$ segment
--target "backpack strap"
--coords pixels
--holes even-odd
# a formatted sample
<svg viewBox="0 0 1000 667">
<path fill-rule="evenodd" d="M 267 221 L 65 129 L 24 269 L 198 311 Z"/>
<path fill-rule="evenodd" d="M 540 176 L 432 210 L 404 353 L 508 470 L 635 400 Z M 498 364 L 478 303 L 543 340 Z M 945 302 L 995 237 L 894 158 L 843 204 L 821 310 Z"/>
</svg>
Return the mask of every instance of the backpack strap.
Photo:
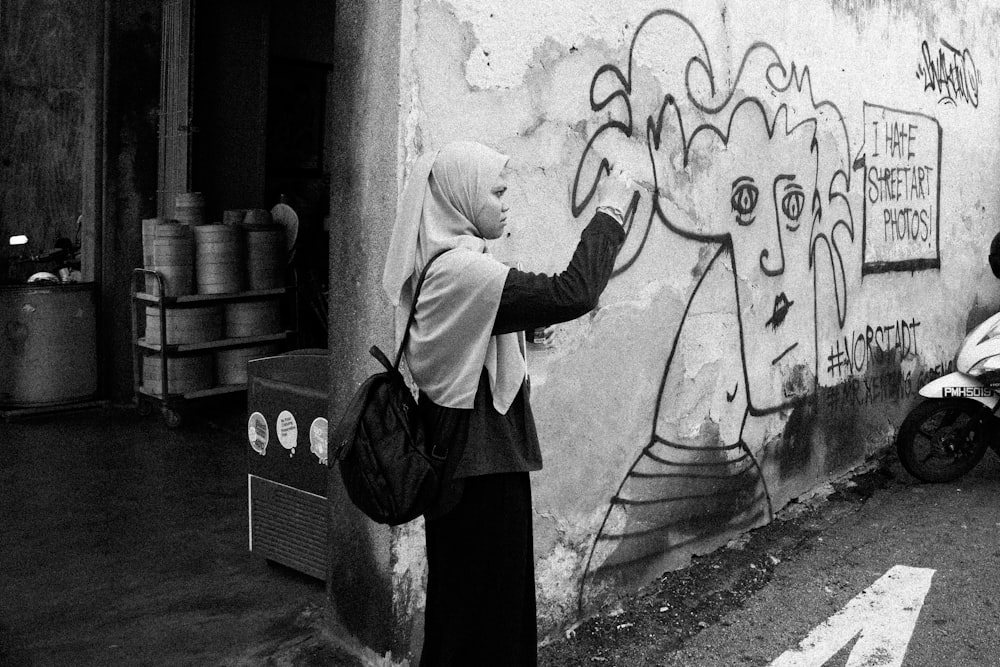
<svg viewBox="0 0 1000 667">
<path fill-rule="evenodd" d="M 449 250 L 442 250 L 433 256 L 427 263 L 422 271 L 415 289 L 408 321 L 403 337 L 396 355 L 393 370 L 398 371 L 405 349 L 409 339 L 410 329 L 415 321 L 417 304 L 422 287 L 430 266 L 442 255 Z"/>
</svg>

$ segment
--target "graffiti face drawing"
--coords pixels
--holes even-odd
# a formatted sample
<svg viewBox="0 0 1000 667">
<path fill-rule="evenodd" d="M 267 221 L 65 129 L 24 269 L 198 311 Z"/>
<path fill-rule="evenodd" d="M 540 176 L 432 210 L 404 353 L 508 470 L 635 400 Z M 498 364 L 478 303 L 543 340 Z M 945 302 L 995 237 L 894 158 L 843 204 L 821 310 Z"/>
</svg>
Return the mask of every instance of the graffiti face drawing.
<svg viewBox="0 0 1000 667">
<path fill-rule="evenodd" d="M 809 259 L 816 177 L 816 156 L 812 149 L 815 125 L 809 122 L 786 132 L 783 113 L 778 115 L 772 127 L 757 104 L 745 102 L 735 109 L 726 137 L 710 125 L 701 127 L 692 137 L 689 152 L 708 151 L 715 157 L 699 178 L 709 182 L 699 189 L 712 194 L 699 204 L 717 232 L 728 238 L 735 275 L 745 386 L 751 414 L 760 414 L 792 406 L 813 391 L 815 359 L 813 285 Z"/>
<path fill-rule="evenodd" d="M 753 419 L 808 408 L 817 388 L 817 339 L 820 323 L 843 326 L 847 304 L 844 253 L 853 248 L 854 230 L 848 195 L 850 189 L 849 144 L 843 116 L 831 101 L 815 101 L 807 69 L 786 66 L 772 47 L 759 42 L 748 50 L 734 79 L 725 88 L 719 87 L 704 40 L 688 19 L 670 9 L 650 14 L 637 28 L 626 72 L 611 63 L 596 71 L 591 88 L 591 109 L 609 114 L 583 151 L 572 191 L 572 214 L 581 215 L 610 163 L 634 154 L 632 142 L 644 142 L 649 161 L 637 180 L 645 185 L 633 197 L 626 219 L 630 236 L 616 274 L 628 273 L 642 255 L 671 250 L 670 244 L 704 243 L 691 293 L 678 322 L 674 322 L 648 438 L 613 492 L 582 573 L 578 605 L 616 579 L 638 580 L 724 534 L 762 524 L 774 513 L 764 467 L 759 463 L 769 443 L 760 439 L 775 423 L 764 420 L 749 426 Z M 704 345 L 706 324 L 716 327 L 721 363 L 689 394 L 688 360 Z M 691 33 L 694 51 L 678 63 L 676 51 L 663 51 L 648 24 Z M 683 73 L 683 86 L 661 87 L 658 78 L 634 69 L 633 55 L 641 49 L 646 54 L 643 67 Z M 650 233 L 659 224 L 672 235 Z M 598 138 L 606 157 L 598 155 Z"/>
</svg>

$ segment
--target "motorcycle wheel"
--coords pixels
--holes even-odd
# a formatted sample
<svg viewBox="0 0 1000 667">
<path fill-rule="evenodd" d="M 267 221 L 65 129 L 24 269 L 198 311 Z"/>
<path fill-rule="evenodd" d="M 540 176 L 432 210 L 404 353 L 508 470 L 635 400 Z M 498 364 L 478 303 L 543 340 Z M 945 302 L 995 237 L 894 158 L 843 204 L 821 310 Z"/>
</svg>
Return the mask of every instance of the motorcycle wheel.
<svg viewBox="0 0 1000 667">
<path fill-rule="evenodd" d="M 919 404 L 909 413 L 900 426 L 896 444 L 899 458 L 904 469 L 919 480 L 932 483 L 948 482 L 957 479 L 972 469 L 982 458 L 987 447 L 987 439 L 983 425 L 977 429 L 969 428 L 982 408 L 981 404 L 973 400 L 958 398 L 931 399 Z"/>
</svg>

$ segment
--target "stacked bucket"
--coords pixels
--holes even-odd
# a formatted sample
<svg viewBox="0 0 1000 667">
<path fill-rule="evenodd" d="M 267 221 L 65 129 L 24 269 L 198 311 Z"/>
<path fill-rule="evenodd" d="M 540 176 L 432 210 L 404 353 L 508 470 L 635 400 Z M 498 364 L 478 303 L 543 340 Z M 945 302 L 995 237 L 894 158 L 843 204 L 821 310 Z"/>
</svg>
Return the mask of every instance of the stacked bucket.
<svg viewBox="0 0 1000 667">
<path fill-rule="evenodd" d="M 245 260 L 243 254 L 240 232 L 239 228 L 218 224 L 212 224 L 193 227 L 195 242 L 195 270 L 197 278 L 197 289 L 199 294 L 226 294 L 242 291 L 245 269 Z"/>
<path fill-rule="evenodd" d="M 262 301 L 247 301 L 233 302 L 225 304 L 225 338 L 240 338 L 273 334 L 281 331 L 280 305 L 277 300 L 271 299 Z M 235 348 L 217 351 L 215 355 L 216 368 L 219 384 L 241 384 L 247 382 L 247 362 L 254 359 L 275 354 L 277 350 L 274 344 Z"/>
<path fill-rule="evenodd" d="M 163 279 L 163 296 L 180 296 L 192 293 L 194 284 L 194 241 L 189 226 L 160 218 L 143 220 L 143 235 L 144 267 L 158 271 Z M 159 297 L 159 285 L 154 276 L 146 276 L 146 292 Z"/>
<path fill-rule="evenodd" d="M 144 267 L 157 271 L 163 279 L 163 296 L 175 297 L 193 294 L 222 295 L 284 287 L 285 236 L 283 226 L 271 224 L 270 213 L 263 209 L 224 212 L 224 224 L 206 224 L 205 203 L 201 193 L 180 193 L 175 199 L 175 220 L 158 218 L 143 220 Z M 174 307 L 165 309 L 166 344 L 202 343 L 225 338 L 241 338 L 282 332 L 279 300 L 269 298 L 264 300 L 229 302 L 215 305 Z M 277 345 L 269 344 L 220 350 L 210 353 L 168 357 L 167 375 L 170 393 L 185 393 L 220 385 L 243 384 L 247 381 L 247 361 L 276 353 Z M 161 357 L 149 354 L 143 360 L 143 387 L 152 394 L 161 392 Z M 154 344 L 162 341 L 160 307 L 146 307 L 146 339 Z M 145 291 L 155 296 L 160 296 L 156 277 L 147 276 Z"/>
<path fill-rule="evenodd" d="M 261 290 L 277 288 L 284 285 L 284 272 L 283 261 L 286 250 L 285 231 L 283 227 L 272 223 L 270 212 L 264 209 L 251 209 L 247 211 L 241 226 L 245 235 L 248 286 L 250 290 Z"/>
<path fill-rule="evenodd" d="M 205 199 L 202 193 L 198 192 L 192 192 L 190 193 L 178 193 L 175 197 L 175 210 L 174 217 L 177 222 L 194 226 L 205 224 L 206 219 L 205 214 Z"/>
</svg>

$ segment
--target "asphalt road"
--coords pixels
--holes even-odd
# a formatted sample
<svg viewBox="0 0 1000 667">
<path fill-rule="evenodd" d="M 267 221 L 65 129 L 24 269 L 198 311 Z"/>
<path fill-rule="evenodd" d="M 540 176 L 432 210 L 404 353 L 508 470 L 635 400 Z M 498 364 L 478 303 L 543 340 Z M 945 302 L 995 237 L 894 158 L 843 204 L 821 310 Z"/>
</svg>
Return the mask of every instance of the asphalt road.
<svg viewBox="0 0 1000 667">
<path fill-rule="evenodd" d="M 233 423 L 171 432 L 155 420 L 139 421 L 129 410 L 80 414 L 38 423 L 0 425 L 0 441 L 8 445 L 0 474 L 0 498 L 8 509 L 0 525 L 0 665 L 343 665 L 389 666 L 399 664 L 358 647 L 325 615 L 323 584 L 271 569 L 246 550 L 244 422 L 241 409 Z M 830 660 L 794 656 L 780 667 L 931 667 L 1000 665 L 1000 598 L 1000 461 L 990 452 L 978 468 L 955 484 L 925 485 L 910 478 L 891 457 L 883 467 L 836 486 L 831 495 L 788 507 L 770 524 L 619 601 L 540 651 L 540 667 L 769 666 L 833 616 L 834 628 L 819 631 L 833 646 Z M 868 597 L 858 597 L 900 566 L 926 587 L 902 586 L 900 579 Z"/>
<path fill-rule="evenodd" d="M 697 561 L 689 570 L 671 574 L 576 629 L 571 639 L 557 641 L 543 649 L 541 665 L 732 667 L 738 665 L 786 665 L 825 667 L 899 665 L 917 667 L 1000 665 L 1000 539 L 1000 463 L 991 451 L 977 468 L 956 483 L 926 485 L 909 477 L 892 457 L 882 469 L 858 483 L 843 486 L 827 500 L 788 512 L 792 519 L 763 529 L 748 542 Z M 776 660 L 845 608 L 830 628 L 815 631 L 836 649 L 822 657 L 806 652 Z M 889 572 L 913 577 L 928 585 L 916 590 L 900 581 L 883 579 L 876 592 L 857 598 Z"/>
</svg>

